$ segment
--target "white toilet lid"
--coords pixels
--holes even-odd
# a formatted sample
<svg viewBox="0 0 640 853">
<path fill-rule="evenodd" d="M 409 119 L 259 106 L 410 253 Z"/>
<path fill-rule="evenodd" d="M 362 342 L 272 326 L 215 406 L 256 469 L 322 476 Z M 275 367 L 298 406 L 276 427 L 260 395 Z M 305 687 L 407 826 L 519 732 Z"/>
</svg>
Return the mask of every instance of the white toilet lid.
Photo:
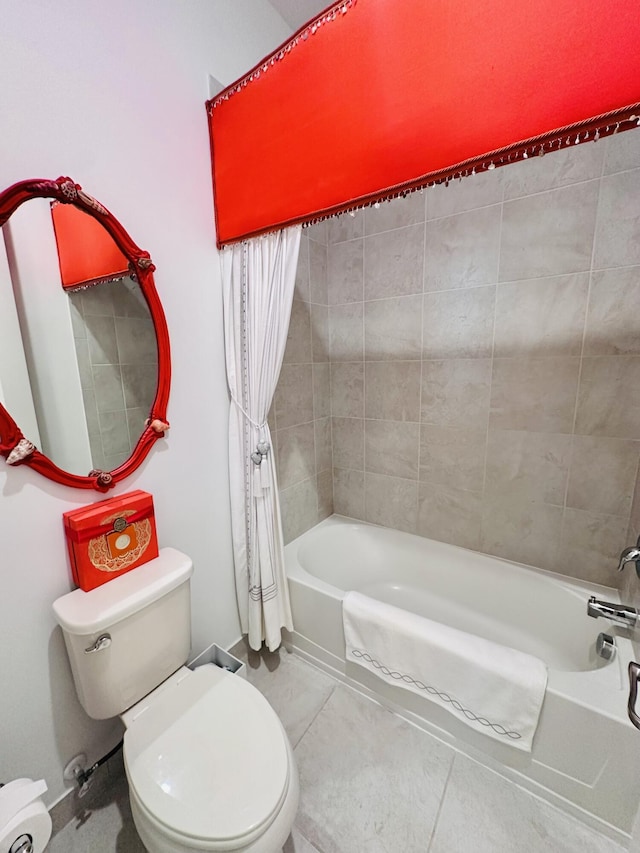
<svg viewBox="0 0 640 853">
<path fill-rule="evenodd" d="M 124 755 L 129 782 L 138 798 L 154 819 L 174 832 L 189 838 L 228 841 L 255 834 L 278 810 L 286 792 L 289 772 L 285 735 L 276 714 L 263 696 L 242 678 L 213 666 L 203 666 L 192 672 L 185 669 L 186 677 L 162 693 L 162 701 L 153 701 L 128 725 L 124 740 Z"/>
</svg>

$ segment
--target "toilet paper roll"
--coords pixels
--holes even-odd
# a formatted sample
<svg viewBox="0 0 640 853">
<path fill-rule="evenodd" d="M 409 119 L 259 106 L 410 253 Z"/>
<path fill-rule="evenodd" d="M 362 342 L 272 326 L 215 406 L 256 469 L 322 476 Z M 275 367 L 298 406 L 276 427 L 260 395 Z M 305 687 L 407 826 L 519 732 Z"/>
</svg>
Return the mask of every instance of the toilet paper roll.
<svg viewBox="0 0 640 853">
<path fill-rule="evenodd" d="M 42 790 L 46 790 L 46 783 L 34 783 L 30 780 L 22 779 L 12 782 L 0 789 L 0 853 L 9 853 L 13 845 L 21 836 L 28 835 L 32 838 L 33 853 L 43 853 L 51 837 L 52 823 L 48 810 L 38 795 Z"/>
<path fill-rule="evenodd" d="M 4 828 L 0 837 L 0 853 L 8 853 L 15 841 L 25 834 L 31 837 L 33 846 L 33 853 L 44 853 L 52 832 L 52 822 L 48 811 L 43 803 L 39 801 L 31 804 L 20 811 L 16 817 Z"/>
</svg>

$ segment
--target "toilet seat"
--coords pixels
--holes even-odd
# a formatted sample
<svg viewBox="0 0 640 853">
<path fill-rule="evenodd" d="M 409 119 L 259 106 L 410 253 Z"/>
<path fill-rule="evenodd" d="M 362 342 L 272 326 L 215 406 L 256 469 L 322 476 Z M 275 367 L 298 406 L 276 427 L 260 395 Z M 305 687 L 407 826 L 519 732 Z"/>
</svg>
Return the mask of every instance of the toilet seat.
<svg viewBox="0 0 640 853">
<path fill-rule="evenodd" d="M 184 668 L 122 716 L 125 723 L 124 760 L 132 796 L 147 819 L 170 838 L 201 849 L 233 849 L 245 846 L 263 833 L 280 811 L 289 787 L 289 750 L 281 724 L 271 707 L 258 691 L 241 678 L 212 665 L 206 665 L 193 671 Z"/>
</svg>

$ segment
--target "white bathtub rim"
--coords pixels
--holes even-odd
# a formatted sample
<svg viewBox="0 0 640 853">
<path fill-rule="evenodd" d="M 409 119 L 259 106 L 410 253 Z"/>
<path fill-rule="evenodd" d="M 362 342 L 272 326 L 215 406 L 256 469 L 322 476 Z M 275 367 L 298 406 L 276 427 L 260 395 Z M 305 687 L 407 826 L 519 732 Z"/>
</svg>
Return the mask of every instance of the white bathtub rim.
<svg viewBox="0 0 640 853">
<path fill-rule="evenodd" d="M 311 534 L 322 529 L 337 526 L 351 525 L 376 528 L 392 534 L 400 534 L 417 541 L 424 540 L 446 546 L 460 553 L 470 553 L 477 557 L 500 562 L 517 569 L 535 573 L 548 580 L 560 584 L 570 592 L 581 598 L 585 595 L 595 595 L 619 603 L 620 597 L 618 589 L 571 576 L 493 555 L 411 533 L 353 518 L 334 514 L 298 536 L 285 547 L 285 555 L 296 553 L 296 561 L 287 560 L 287 569 L 291 568 L 293 577 L 298 576 L 298 571 L 308 573 L 300 565 L 297 559 L 297 551 L 300 545 Z M 335 598 L 343 598 L 346 591 L 313 576 L 318 585 L 328 594 Z"/>
</svg>

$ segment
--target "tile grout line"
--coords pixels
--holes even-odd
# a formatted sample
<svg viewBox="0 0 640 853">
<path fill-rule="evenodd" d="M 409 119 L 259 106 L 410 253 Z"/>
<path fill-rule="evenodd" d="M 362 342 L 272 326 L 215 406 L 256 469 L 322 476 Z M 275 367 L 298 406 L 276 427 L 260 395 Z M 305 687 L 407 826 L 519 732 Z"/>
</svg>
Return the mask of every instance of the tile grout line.
<svg viewBox="0 0 640 853">
<path fill-rule="evenodd" d="M 315 721 L 322 712 L 333 695 L 338 683 L 333 678 L 334 682 L 329 693 L 317 711 L 313 716 L 306 727 L 293 748 L 294 754 L 297 749 Z"/>
<path fill-rule="evenodd" d="M 598 194 L 594 221 L 586 300 L 584 314 L 581 345 L 576 386 L 574 409 L 570 436 L 569 459 L 560 523 L 559 537 L 555 553 L 556 566 L 563 552 L 567 511 L 567 503 L 573 465 L 575 446 L 575 435 L 580 396 L 580 388 L 582 376 L 584 355 L 590 304 L 593 272 L 598 224 L 601 204 L 602 186 L 602 180 L 604 173 L 608 143 L 606 141 L 604 149 L 598 182 Z"/>
<path fill-rule="evenodd" d="M 435 838 L 439 822 L 447 792 L 457 755 L 456 751 L 453 751 L 452 759 L 442 792 L 431 834 L 426 849 L 426 853 L 429 853 L 433 842 Z"/>
<path fill-rule="evenodd" d="M 362 410 L 361 408 L 362 426 L 363 461 L 362 494 L 362 512 L 363 520 L 368 520 L 367 503 L 366 496 L 367 492 L 366 487 L 367 478 L 366 439 L 366 396 L 367 374 L 365 354 L 365 306 L 366 288 L 365 284 L 366 268 L 366 244 L 365 240 L 366 234 L 366 219 L 363 214 L 362 262 L 362 346 L 361 350 L 362 364 Z"/>
<path fill-rule="evenodd" d="M 429 195 L 427 187 L 425 191 L 423 244 L 422 265 L 422 295 L 420 341 L 420 371 L 418 403 L 418 459 L 416 483 L 416 516 L 414 532 L 419 535 L 420 527 L 420 510 L 421 480 L 420 476 L 422 459 L 422 410 L 423 394 L 424 356 L 425 306 L 426 302 L 425 293 L 427 258 L 427 216 Z"/>
<path fill-rule="evenodd" d="M 496 268 L 492 336 L 490 364 L 491 368 L 489 382 L 485 442 L 484 453 L 483 476 L 481 495 L 482 506 L 480 516 L 478 549 L 483 550 L 485 539 L 486 486 L 487 480 L 487 473 L 489 438 L 490 430 L 494 367 L 495 363 L 495 338 L 499 289 L 500 285 L 500 273 L 504 211 L 505 186 L 503 181 L 498 240 L 497 264 Z"/>
</svg>

